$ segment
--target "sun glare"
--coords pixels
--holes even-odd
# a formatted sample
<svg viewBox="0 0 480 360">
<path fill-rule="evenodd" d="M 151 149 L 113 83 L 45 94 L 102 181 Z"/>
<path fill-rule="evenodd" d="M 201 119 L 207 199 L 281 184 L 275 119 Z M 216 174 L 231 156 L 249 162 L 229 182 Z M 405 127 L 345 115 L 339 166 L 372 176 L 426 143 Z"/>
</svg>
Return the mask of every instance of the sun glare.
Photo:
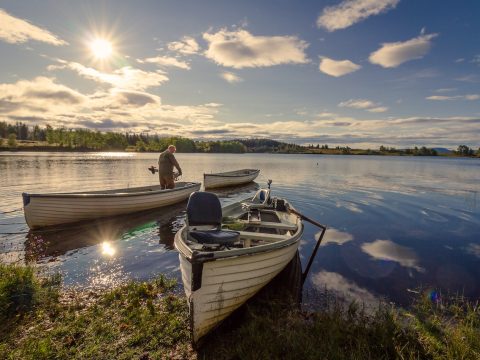
<svg viewBox="0 0 480 360">
<path fill-rule="evenodd" d="M 113 49 L 111 42 L 107 40 L 99 38 L 98 38 L 94 40 L 93 40 L 90 45 L 90 49 L 95 58 L 100 59 L 106 59 L 112 55 Z"/>
<path fill-rule="evenodd" d="M 102 250 L 101 249 L 102 254 L 107 256 L 111 257 L 116 253 L 116 249 L 107 241 L 101 244 Z"/>
</svg>

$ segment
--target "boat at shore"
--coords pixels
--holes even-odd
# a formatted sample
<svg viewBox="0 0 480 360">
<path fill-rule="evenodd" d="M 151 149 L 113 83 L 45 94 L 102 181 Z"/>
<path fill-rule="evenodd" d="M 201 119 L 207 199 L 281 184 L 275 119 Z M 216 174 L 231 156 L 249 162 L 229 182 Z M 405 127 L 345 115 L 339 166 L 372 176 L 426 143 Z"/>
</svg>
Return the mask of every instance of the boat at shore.
<svg viewBox="0 0 480 360">
<path fill-rule="evenodd" d="M 218 173 L 209 173 L 211 174 L 204 173 L 204 185 L 205 189 L 221 188 L 223 187 L 234 186 L 248 183 L 254 180 L 259 175 L 260 169 L 240 169 L 240 170 Z"/>
<path fill-rule="evenodd" d="M 23 193 L 24 216 L 28 225 L 32 230 L 44 227 L 73 223 L 81 221 L 137 212 L 167 206 L 186 200 L 191 193 L 200 189 L 201 183 L 193 182 L 177 182 L 174 189 L 161 189 L 160 185 L 138 187 L 84 192 L 58 193 Z"/>
<path fill-rule="evenodd" d="M 299 216 L 289 211 L 293 207 L 283 198 L 270 198 L 270 189 L 260 189 L 251 200 L 238 201 L 222 208 L 217 195 L 207 192 L 196 192 L 191 194 L 187 207 L 186 223 L 175 235 L 174 245 L 179 252 L 180 266 L 185 293 L 189 304 L 190 323 L 193 343 L 198 344 L 201 339 L 217 326 L 234 311 L 266 285 L 287 266 L 297 252 L 303 231 L 303 223 Z"/>
</svg>

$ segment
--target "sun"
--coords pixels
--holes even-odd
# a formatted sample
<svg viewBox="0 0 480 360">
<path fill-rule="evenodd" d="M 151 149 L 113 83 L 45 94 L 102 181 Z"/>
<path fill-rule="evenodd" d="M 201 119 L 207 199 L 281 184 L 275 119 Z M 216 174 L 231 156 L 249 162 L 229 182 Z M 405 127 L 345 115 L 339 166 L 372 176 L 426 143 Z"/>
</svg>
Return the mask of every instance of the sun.
<svg viewBox="0 0 480 360">
<path fill-rule="evenodd" d="M 112 43 L 109 41 L 105 39 L 99 38 L 93 40 L 90 44 L 90 49 L 92 53 L 95 58 L 100 60 L 104 60 L 108 58 L 112 55 L 113 51 Z"/>
</svg>

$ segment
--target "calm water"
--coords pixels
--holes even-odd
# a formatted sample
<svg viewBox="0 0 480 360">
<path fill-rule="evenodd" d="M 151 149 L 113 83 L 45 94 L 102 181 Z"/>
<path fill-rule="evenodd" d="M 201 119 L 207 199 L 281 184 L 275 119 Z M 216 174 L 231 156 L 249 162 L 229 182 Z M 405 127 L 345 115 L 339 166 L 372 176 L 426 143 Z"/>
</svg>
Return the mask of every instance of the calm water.
<svg viewBox="0 0 480 360">
<path fill-rule="evenodd" d="M 268 154 L 177 154 L 186 181 L 202 181 L 202 172 L 213 172 L 244 168 L 258 168 L 262 170 L 255 184 L 240 188 L 217 192 L 224 203 L 252 194 L 269 179 L 273 180 L 273 195 L 284 196 L 302 213 L 327 225 L 329 229 L 306 282 L 305 291 L 328 288 L 352 299 L 375 302 L 381 297 L 400 304 L 408 303 L 412 291 L 419 288 L 444 289 L 460 292 L 472 298 L 480 298 L 480 208 L 479 204 L 480 178 L 480 159 L 415 158 L 407 157 L 278 155 Z M 173 235 L 183 224 L 185 203 L 143 214 L 126 216 L 120 218 L 52 231 L 29 233 L 23 217 L 21 193 L 104 189 L 155 184 L 158 178 L 148 172 L 147 167 L 156 163 L 157 154 L 93 153 L 0 153 L 0 262 L 37 263 L 43 270 L 62 272 L 66 286 L 104 287 L 130 279 L 148 279 L 162 272 L 180 279 L 178 256 L 173 247 Z M 301 246 L 301 255 L 304 265 L 315 243 L 317 229 L 307 224 Z"/>
</svg>

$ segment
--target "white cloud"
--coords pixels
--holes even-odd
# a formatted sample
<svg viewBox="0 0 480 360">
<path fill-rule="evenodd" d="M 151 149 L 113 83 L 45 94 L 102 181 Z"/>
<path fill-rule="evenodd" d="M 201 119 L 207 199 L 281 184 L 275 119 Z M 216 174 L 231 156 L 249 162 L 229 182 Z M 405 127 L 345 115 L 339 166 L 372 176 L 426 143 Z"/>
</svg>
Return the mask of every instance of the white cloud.
<svg viewBox="0 0 480 360">
<path fill-rule="evenodd" d="M 360 70 L 361 66 L 354 63 L 349 60 L 334 60 L 329 58 L 323 57 L 320 61 L 319 70 L 331 76 L 338 77 Z"/>
<path fill-rule="evenodd" d="M 469 94 L 464 96 L 465 100 L 471 100 L 469 101 L 478 100 L 480 99 L 480 95 L 478 94 Z"/>
<path fill-rule="evenodd" d="M 244 80 L 234 73 L 230 72 L 222 72 L 220 75 L 223 79 L 230 83 L 236 83 L 241 82 Z"/>
<path fill-rule="evenodd" d="M 455 80 L 464 82 L 475 83 L 480 82 L 480 77 L 476 74 L 471 74 L 456 78 L 455 79 Z"/>
<path fill-rule="evenodd" d="M 224 29 L 213 34 L 204 32 L 203 36 L 209 45 L 205 53 L 206 57 L 216 62 L 217 64 L 238 69 L 248 67 L 264 67 L 282 64 L 297 63 L 308 63 L 304 50 L 308 47 L 308 43 L 293 36 L 254 36 L 247 31 L 242 29 L 235 31 L 228 31 Z"/>
<path fill-rule="evenodd" d="M 455 91 L 458 89 L 456 88 L 439 88 L 441 89 L 436 89 L 435 92 L 439 93 L 443 93 L 448 92 Z"/>
<path fill-rule="evenodd" d="M 142 91 L 113 88 L 106 90 L 98 90 L 89 94 L 82 94 L 64 85 L 57 83 L 55 79 L 39 77 L 32 80 L 21 80 L 15 83 L 7 84 L 0 84 L 0 121 L 22 121 L 29 125 L 44 125 L 49 124 L 55 127 L 84 128 L 98 129 L 104 131 L 130 131 L 139 132 L 146 131 L 181 136 L 191 136 L 194 132 L 207 127 L 217 127 L 224 124 L 214 119 L 221 105 L 217 103 L 211 103 L 200 105 L 174 105 L 162 104 L 159 96 Z"/>
<path fill-rule="evenodd" d="M 195 54 L 199 52 L 200 48 L 198 44 L 194 38 L 192 37 L 184 36 L 181 41 L 169 43 L 167 47 L 168 47 L 169 50 L 177 52 L 188 55 Z"/>
<path fill-rule="evenodd" d="M 186 62 L 177 59 L 177 58 L 165 56 L 157 56 L 159 57 L 154 57 L 143 59 L 145 60 L 137 59 L 138 62 L 143 63 L 153 63 L 159 66 L 168 67 L 175 67 L 187 70 L 190 70 L 190 65 Z"/>
<path fill-rule="evenodd" d="M 428 52 L 431 46 L 431 40 L 438 35 L 436 34 L 430 34 L 426 35 L 422 35 L 404 42 L 384 43 L 381 48 L 370 54 L 369 61 L 374 64 L 377 64 L 385 68 L 393 68 L 398 66 L 403 63 L 411 60 L 423 58 Z"/>
<path fill-rule="evenodd" d="M 375 103 L 369 100 L 365 99 L 352 99 L 345 101 L 338 104 L 339 107 L 346 107 L 358 109 L 366 109 L 375 107 L 376 105 Z"/>
<path fill-rule="evenodd" d="M 380 107 L 376 107 L 367 109 L 366 110 L 373 113 L 380 113 L 388 111 L 388 107 L 378 106 Z"/>
<path fill-rule="evenodd" d="M 127 66 L 121 68 L 109 73 L 105 73 L 93 68 L 87 67 L 79 63 L 73 62 L 69 62 L 62 60 L 57 61 L 62 65 L 53 65 L 48 67 L 49 70 L 63 69 L 67 68 L 76 72 L 81 76 L 98 82 L 107 84 L 116 88 L 134 90 L 144 90 L 150 87 L 157 87 L 169 80 L 165 73 L 159 70 L 152 72 L 145 71 Z"/>
<path fill-rule="evenodd" d="M 479 55 L 475 55 L 471 61 L 471 63 L 472 63 L 476 64 L 480 66 L 480 53 Z"/>
<path fill-rule="evenodd" d="M 386 260 L 395 262 L 399 263 L 402 267 L 412 268 L 420 272 L 425 270 L 418 265 L 418 258 L 415 252 L 409 248 L 397 244 L 389 240 L 376 240 L 371 243 L 366 243 L 362 244 L 361 249 L 363 251 L 376 259 L 382 260 Z"/>
<path fill-rule="evenodd" d="M 0 9 L 0 39 L 1 39 L 9 43 L 23 43 L 32 40 L 48 43 L 57 46 L 69 44 L 47 30 L 31 24 L 27 21 L 10 15 L 2 9 Z"/>
<path fill-rule="evenodd" d="M 471 101 L 478 100 L 480 99 L 480 95 L 478 94 L 468 94 L 466 95 L 459 95 L 451 96 L 435 95 L 427 97 L 426 98 L 427 100 L 442 101 L 462 100 L 466 100 Z"/>
<path fill-rule="evenodd" d="M 399 1 L 400 0 L 346 0 L 337 5 L 326 7 L 318 18 L 317 21 L 317 26 L 324 28 L 329 31 L 333 31 L 346 28 L 371 16 L 386 12 L 391 9 L 395 8 Z"/>
</svg>

